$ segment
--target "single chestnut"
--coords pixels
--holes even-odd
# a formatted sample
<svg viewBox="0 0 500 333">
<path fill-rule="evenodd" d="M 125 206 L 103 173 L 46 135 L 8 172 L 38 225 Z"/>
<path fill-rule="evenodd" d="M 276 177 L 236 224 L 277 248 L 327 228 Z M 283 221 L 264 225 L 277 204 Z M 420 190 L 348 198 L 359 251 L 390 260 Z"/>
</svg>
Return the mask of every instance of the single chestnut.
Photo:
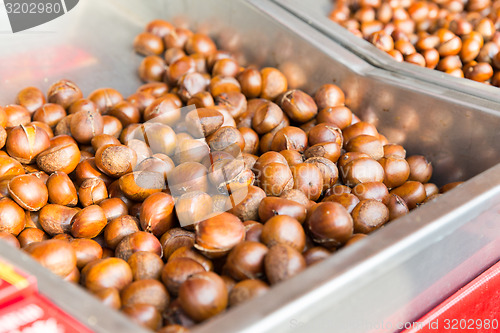
<svg viewBox="0 0 500 333">
<path fill-rule="evenodd" d="M 104 239 L 107 247 L 114 249 L 120 243 L 123 238 L 136 232 L 140 231 L 139 226 L 139 221 L 135 218 L 129 215 L 124 215 L 114 219 L 108 223 L 104 230 Z"/>
<path fill-rule="evenodd" d="M 128 260 L 133 253 L 141 251 L 146 251 L 154 253 L 162 257 L 162 247 L 160 241 L 153 235 L 147 232 L 139 231 L 132 234 L 125 236 L 118 244 L 115 250 L 116 257 L 124 260 Z"/>
<path fill-rule="evenodd" d="M 283 191 L 293 188 L 294 184 L 294 177 L 292 172 L 288 165 L 280 163 L 273 162 L 263 166 L 259 166 L 263 169 L 259 170 L 259 174 L 258 176 L 259 186 L 265 191 L 266 195 L 271 196 L 280 196 Z M 256 164 L 260 162 L 258 159 Z M 321 182 L 321 187 L 323 185 Z"/>
<path fill-rule="evenodd" d="M 177 258 L 189 258 L 194 260 L 201 264 L 205 269 L 207 271 L 212 271 L 214 270 L 214 266 L 212 261 L 205 256 L 201 254 L 197 251 L 196 250 L 189 247 L 183 246 L 174 251 L 171 255 L 168 260 L 169 261 L 173 260 Z"/>
<path fill-rule="evenodd" d="M 150 32 L 143 32 L 135 37 L 133 44 L 134 50 L 138 53 L 145 56 L 156 55 L 160 55 L 164 50 L 164 46 L 162 38 Z"/>
<path fill-rule="evenodd" d="M 276 132 L 272 140 L 270 149 L 275 151 L 288 150 L 295 150 L 303 153 L 308 143 L 307 135 L 303 130 L 297 127 L 290 126 L 286 126 Z"/>
<path fill-rule="evenodd" d="M 238 92 L 226 92 L 228 93 L 223 93 L 219 95 L 215 98 L 215 102 L 218 107 L 222 108 L 228 112 L 233 118 L 237 118 L 243 114 L 247 109 L 247 101 L 245 97 L 242 93 Z"/>
<path fill-rule="evenodd" d="M 35 87 L 28 87 L 23 89 L 17 94 L 16 99 L 16 103 L 26 108 L 30 113 L 34 113 L 38 109 L 43 106 L 46 102 L 46 98 L 41 90 Z"/>
<path fill-rule="evenodd" d="M 344 206 L 336 202 L 322 202 L 313 207 L 308 215 L 307 222 L 307 227 L 314 241 L 327 247 L 337 247 L 345 243 L 351 236 L 353 232 L 353 219 Z"/>
<path fill-rule="evenodd" d="M 175 150 L 177 143 L 175 132 L 167 125 L 159 123 L 146 123 L 140 127 L 140 131 L 136 131 L 136 139 L 146 142 L 151 149 L 153 153 L 159 153 L 167 155 L 171 155 Z"/>
<path fill-rule="evenodd" d="M 199 53 L 203 55 L 203 56 L 207 56 L 215 52 L 217 48 L 215 44 L 211 38 L 207 35 L 202 33 L 194 33 L 188 37 L 186 41 L 185 47 L 187 54 Z"/>
<path fill-rule="evenodd" d="M 201 221 L 207 219 L 213 210 L 213 197 L 204 192 L 198 191 L 193 191 L 191 192 L 185 193 L 178 197 L 175 205 L 175 209 L 179 223 L 182 227 L 191 228 L 193 224 Z"/>
<path fill-rule="evenodd" d="M 316 246 L 316 247 L 309 248 L 308 250 L 303 253 L 303 255 L 306 261 L 307 266 L 310 266 L 314 264 L 324 260 L 329 257 L 332 253 L 333 252 L 331 252 L 325 248 L 320 246 Z"/>
<path fill-rule="evenodd" d="M 141 112 L 140 108 L 133 103 L 129 101 L 121 101 L 113 106 L 108 112 L 108 115 L 116 117 L 121 123 L 123 127 L 125 127 L 131 124 L 140 122 L 141 116 Z"/>
<path fill-rule="evenodd" d="M 318 112 L 317 119 L 318 123 L 329 123 L 342 130 L 347 127 L 351 125 L 352 119 L 352 111 L 348 108 L 344 106 L 336 106 L 332 107 L 329 107 L 322 109 Z"/>
<path fill-rule="evenodd" d="M 176 196 L 179 196 L 185 193 L 195 191 L 208 192 L 208 180 L 207 176 L 208 170 L 204 165 L 196 162 L 185 162 L 174 168 L 168 176 L 168 183 L 171 193 Z"/>
<path fill-rule="evenodd" d="M 150 195 L 154 193 L 161 192 L 165 187 L 165 181 L 163 175 L 156 172 L 142 171 L 136 171 L 124 175 L 119 179 L 119 183 L 121 191 L 126 195 L 129 199 L 137 201 L 143 201 Z"/>
<path fill-rule="evenodd" d="M 351 186 L 367 182 L 383 182 L 384 178 L 384 170 L 382 166 L 376 161 L 368 157 L 363 157 L 361 158 L 355 159 L 348 163 L 344 167 L 340 167 L 341 174 L 345 184 Z"/>
<path fill-rule="evenodd" d="M 151 194 L 145 199 L 141 206 L 140 213 L 140 222 L 142 230 L 153 233 L 156 237 L 161 237 L 165 232 L 171 228 L 174 222 L 174 198 L 169 194 L 161 192 Z"/>
<path fill-rule="evenodd" d="M 46 184 L 48 191 L 48 198 L 51 203 L 60 205 L 69 206 L 76 206 L 78 202 L 78 197 L 76 189 L 74 184 L 66 173 L 58 171 L 55 171 L 48 179 Z"/>
<path fill-rule="evenodd" d="M 260 217 L 258 212 L 261 202 L 266 196 L 265 192 L 259 187 L 250 185 L 246 190 L 246 194 L 243 199 L 236 201 L 238 202 L 231 201 L 231 207 L 229 212 L 235 215 L 243 221 L 256 220 Z"/>
<path fill-rule="evenodd" d="M 4 231 L 0 231 L 0 240 L 1 240 L 5 243 L 3 244 L 8 244 L 16 248 L 20 248 L 21 246 L 19 240 L 12 234 L 8 232 Z"/>
<path fill-rule="evenodd" d="M 251 123 L 252 127 L 257 133 L 262 135 L 271 131 L 274 129 L 283 121 L 284 117 L 283 111 L 281 109 L 278 105 L 270 101 L 266 101 L 257 106 Z"/>
<path fill-rule="evenodd" d="M 194 245 L 195 239 L 195 235 L 193 232 L 180 228 L 172 228 L 163 234 L 160 239 L 160 243 L 162 244 L 164 258 L 168 260 L 171 254 L 181 247 L 185 247 L 190 248 Z"/>
<path fill-rule="evenodd" d="M 109 199 L 105 199 L 99 203 L 99 205 L 103 210 L 107 219 L 108 223 L 116 218 L 129 214 L 128 213 L 128 208 L 126 204 L 122 199 L 118 198 L 107 198 Z"/>
<path fill-rule="evenodd" d="M 333 107 L 340 106 L 344 105 L 345 100 L 345 96 L 343 91 L 337 86 L 333 84 L 326 84 L 321 86 L 315 94 L 315 101 L 319 109 L 321 110 L 328 107 Z"/>
<path fill-rule="evenodd" d="M 35 228 L 25 228 L 18 236 L 17 238 L 19 242 L 21 248 L 23 248 L 32 243 L 39 242 L 46 240 L 49 238 L 48 236 L 43 230 Z"/>
<path fill-rule="evenodd" d="M 113 116 L 108 115 L 104 115 L 103 117 L 102 115 L 103 125 L 103 129 L 102 133 L 105 134 L 111 135 L 117 138 L 119 137 L 122 131 L 123 127 L 119 119 Z"/>
<path fill-rule="evenodd" d="M 327 196 L 321 201 L 325 202 L 329 201 L 338 203 L 342 205 L 350 214 L 354 208 L 360 201 L 360 200 L 356 195 L 349 193 L 341 193 L 337 194 L 332 194 Z"/>
<path fill-rule="evenodd" d="M 264 259 L 264 263 L 266 276 L 271 285 L 275 284 L 288 279 L 301 272 L 306 268 L 306 263 L 302 254 L 289 245 L 283 244 L 276 244 L 270 248 Z"/>
<path fill-rule="evenodd" d="M 412 181 L 417 181 L 421 183 L 426 183 L 431 179 L 433 169 L 431 163 L 427 161 L 425 157 L 421 155 L 412 155 L 414 156 L 409 156 L 406 160 L 408 163 L 410 171 L 409 177 L 408 179 Z"/>
<path fill-rule="evenodd" d="M 383 203 L 386 205 L 389 197 L 389 193 L 388 189 L 384 183 L 378 182 L 367 182 L 356 185 L 352 190 L 352 193 L 357 196 L 360 200 L 373 199 Z"/>
<path fill-rule="evenodd" d="M 108 198 L 108 194 L 106 185 L 102 179 L 96 178 L 90 178 L 84 180 L 80 186 L 78 191 L 78 195 L 81 205 L 85 207 L 92 205 L 96 205 L 107 198 Z"/>
<path fill-rule="evenodd" d="M 208 108 L 214 106 L 214 100 L 210 92 L 206 91 L 202 91 L 195 94 L 190 97 L 186 104 L 189 106 L 189 105 L 193 105 L 197 108 Z"/>
<path fill-rule="evenodd" d="M 409 209 L 414 209 L 417 205 L 425 200 L 426 196 L 424 185 L 422 183 L 415 181 L 408 181 L 396 188 L 395 188 L 390 191 L 391 194 L 395 194 L 402 198 L 406 203 Z"/>
<path fill-rule="evenodd" d="M 125 306 L 121 308 L 122 313 L 126 315 L 131 321 L 147 329 L 154 331 L 158 330 L 162 324 L 162 316 L 160 312 L 153 305 L 145 304 L 135 304 L 133 305 Z"/>
<path fill-rule="evenodd" d="M 223 280 L 216 274 L 212 272 L 201 272 L 190 276 L 179 288 L 179 299 L 182 309 L 193 319 L 198 322 L 205 320 L 225 310 L 228 302 L 228 294 L 226 286 Z"/>
<path fill-rule="evenodd" d="M 10 157 L 6 154 L 5 156 L 0 156 L 0 180 L 3 181 L 8 181 L 12 178 L 18 175 L 25 174 L 25 171 L 21 163 L 14 159 Z"/>
<path fill-rule="evenodd" d="M 39 212 L 38 222 L 45 232 L 52 236 L 65 233 L 71 233 L 71 223 L 73 218 L 80 210 L 80 208 L 69 207 L 61 205 L 55 204 L 48 204 L 43 207 Z"/>
<path fill-rule="evenodd" d="M 439 193 L 439 189 L 436 184 L 432 183 L 425 183 L 424 186 L 426 194 L 427 197 L 431 196 L 431 195 Z"/>
<path fill-rule="evenodd" d="M 229 293 L 229 306 L 233 307 L 239 304 L 256 297 L 260 296 L 264 294 L 269 290 L 269 286 L 264 282 L 260 280 L 254 279 L 248 279 L 237 283 Z"/>
<path fill-rule="evenodd" d="M 235 215 L 225 212 L 222 213 L 213 215 L 213 216 L 195 225 L 196 240 L 194 246 L 205 255 L 210 258 L 216 258 L 224 255 L 245 238 L 245 230 L 243 224 Z"/>
<path fill-rule="evenodd" d="M 160 313 L 164 311 L 170 302 L 170 297 L 164 285 L 160 281 L 153 279 L 143 279 L 141 280 L 135 281 L 126 287 L 121 291 L 121 300 L 123 306 L 133 306 L 139 304 L 146 304 L 154 306 Z"/>
<path fill-rule="evenodd" d="M 304 92 L 300 90 L 294 89 L 295 90 L 290 90 L 281 95 L 278 100 L 278 104 L 288 116 L 293 121 L 301 124 L 305 123 L 315 117 L 318 112 L 318 108 L 313 98 Z"/>
<path fill-rule="evenodd" d="M 267 197 L 262 200 L 258 210 L 259 214 L 259 218 L 261 222 L 265 222 L 274 216 L 279 215 L 287 215 L 296 219 L 301 223 L 305 222 L 307 210 L 304 205 L 288 199 L 283 198 L 271 197 Z"/>
<path fill-rule="evenodd" d="M 69 243 L 74 250 L 76 255 L 77 262 L 76 264 L 78 269 L 82 269 L 85 265 L 92 261 L 102 258 L 103 249 L 97 242 L 91 239 L 79 238 L 74 238 Z"/>
<path fill-rule="evenodd" d="M 185 119 L 188 132 L 195 137 L 207 137 L 217 131 L 222 125 L 224 120 L 222 114 L 218 111 L 214 109 L 206 108 L 201 108 L 191 111 L 187 114 Z"/>
<path fill-rule="evenodd" d="M 352 219 L 354 223 L 354 233 L 363 233 L 367 234 L 379 228 L 389 220 L 389 210 L 384 204 L 379 201 L 371 199 L 366 199 L 368 200 L 363 200 L 353 209 L 352 213 Z"/>
<path fill-rule="evenodd" d="M 330 160 L 326 158 L 320 157 L 311 157 L 306 160 L 305 163 L 309 163 L 315 165 L 319 170 L 322 176 L 323 180 L 323 187 L 322 191 L 325 191 L 333 186 L 337 182 L 338 178 L 338 169 L 335 163 Z"/>
<path fill-rule="evenodd" d="M 224 151 L 229 153 L 235 157 L 239 156 L 244 149 L 245 143 L 244 139 L 242 135 L 239 130 L 233 127 L 226 126 L 222 126 L 207 138 L 207 143 L 212 151 Z"/>
<path fill-rule="evenodd" d="M 288 87 L 288 83 L 286 78 L 282 72 L 275 68 L 270 67 L 266 67 L 261 69 L 262 87 L 260 97 L 266 99 L 270 100 L 274 100 L 278 96 L 286 91 Z"/>
<path fill-rule="evenodd" d="M 351 125 L 343 130 L 342 132 L 344 145 L 346 145 L 349 141 L 357 136 L 362 135 L 368 135 L 376 137 L 378 136 L 378 132 L 374 125 L 371 124 L 366 122 L 361 121 Z"/>
<path fill-rule="evenodd" d="M 184 48 L 188 38 L 194 33 L 186 28 L 176 27 L 168 34 L 164 36 L 164 40 L 166 48 L 171 48 L 175 47 L 180 48 Z"/>
<path fill-rule="evenodd" d="M 260 139 L 257 133 L 252 129 L 248 127 L 242 127 L 238 128 L 244 140 L 244 146 L 243 153 L 255 154 L 258 152 L 259 144 Z"/>
<path fill-rule="evenodd" d="M 90 143 L 92 138 L 95 136 L 103 133 L 104 123 L 102 117 L 100 113 L 95 111 L 85 111 L 81 110 L 74 114 L 73 115 L 70 122 L 70 126 L 71 134 L 75 140 L 82 144 L 86 144 Z"/>
<path fill-rule="evenodd" d="M 306 195 L 301 191 L 296 189 L 292 189 L 283 192 L 280 197 L 281 198 L 290 200 L 300 204 L 306 207 L 308 207 L 310 201 Z"/>
<path fill-rule="evenodd" d="M 189 258 L 177 258 L 173 260 L 169 260 L 167 264 L 163 268 L 161 272 L 161 279 L 164 284 L 169 292 L 173 295 L 178 295 L 179 289 L 182 284 L 192 275 L 198 273 L 205 272 L 205 268 L 201 264 L 194 260 Z"/>
<path fill-rule="evenodd" d="M 104 181 L 105 184 L 108 185 L 112 183 L 112 179 L 103 173 L 96 167 L 95 162 L 95 158 L 91 157 L 81 161 L 77 166 L 75 170 L 75 175 L 76 185 L 80 185 L 87 179 L 98 178 Z"/>
<path fill-rule="evenodd" d="M 384 178 L 383 182 L 388 188 L 392 188 L 397 187 L 401 185 L 409 179 L 410 173 L 410 167 L 408 163 L 404 158 L 394 155 L 389 155 L 391 156 L 381 158 L 378 162 L 381 164 L 384 169 Z"/>
<path fill-rule="evenodd" d="M 101 231 L 103 230 L 107 223 L 107 220 L 103 210 L 97 205 L 93 204 L 86 207 L 73 216 L 71 223 L 71 233 L 74 237 L 83 238 L 93 238 L 100 234 Z"/>
<path fill-rule="evenodd" d="M 159 280 L 161 275 L 162 270 L 164 266 L 163 260 L 160 257 L 160 256 L 154 253 L 145 251 L 140 251 L 132 254 L 129 258 L 127 262 L 129 264 L 132 271 L 134 281 L 149 279 L 154 279 Z"/>
<path fill-rule="evenodd" d="M 229 254 L 226 262 L 225 269 L 232 277 L 238 281 L 251 278 L 262 278 L 264 275 L 264 258 L 268 251 L 268 248 L 264 245 L 258 242 L 252 241 L 244 241 L 236 246 Z"/>
<path fill-rule="evenodd" d="M 57 104 L 49 103 L 43 105 L 38 109 L 36 111 L 33 115 L 33 121 L 45 123 L 52 128 L 56 126 L 58 122 L 66 116 L 66 112 L 64 108 Z"/>
<path fill-rule="evenodd" d="M 350 246 L 351 245 L 361 240 L 367 236 L 366 234 L 356 233 L 357 234 L 353 234 L 353 236 L 345 243 L 344 247 Z"/>
<path fill-rule="evenodd" d="M 208 81 L 204 75 L 198 72 L 188 72 L 180 77 L 177 84 L 178 88 L 178 92 L 177 93 L 182 100 L 186 102 L 193 96 L 198 93 L 205 91 L 208 85 Z"/>
<path fill-rule="evenodd" d="M 138 70 L 138 74 L 140 79 L 144 82 L 159 82 L 163 81 L 166 71 L 167 66 L 164 60 L 160 57 L 156 55 L 149 55 L 143 59 L 140 64 Z"/>
<path fill-rule="evenodd" d="M 303 227 L 296 219 L 286 215 L 279 215 L 271 218 L 265 222 L 261 237 L 262 242 L 269 247 L 271 247 L 275 244 L 280 243 L 286 244 L 301 252 L 304 250 L 306 237 Z"/>
<path fill-rule="evenodd" d="M 75 170 L 80 162 L 81 154 L 80 150 L 74 139 L 67 135 L 60 135 L 51 139 L 49 148 L 41 152 L 36 159 L 37 165 L 48 174 L 58 171 L 69 174 Z"/>
<path fill-rule="evenodd" d="M 24 209 L 32 211 L 37 211 L 47 204 L 48 198 L 48 192 L 47 187 L 42 180 L 31 174 L 20 175 L 13 178 L 8 184 L 9 193 L 13 200 Z"/>
<path fill-rule="evenodd" d="M 109 176 L 118 178 L 132 171 L 135 165 L 137 158 L 136 152 L 132 149 L 124 145 L 105 145 L 96 150 L 95 161 L 97 167 L 103 172 Z"/>
<path fill-rule="evenodd" d="M 302 191 L 310 199 L 314 201 L 318 200 L 322 193 L 323 189 L 323 176 L 319 168 L 315 164 L 311 163 L 300 163 L 290 168 L 293 176 L 293 188 Z"/>
<path fill-rule="evenodd" d="M 287 150 L 289 149 L 280 151 L 280 154 L 284 156 L 286 160 L 289 167 L 291 167 L 304 162 L 304 158 L 303 154 L 295 150 Z"/>
<path fill-rule="evenodd" d="M 346 150 L 349 152 L 360 152 L 364 153 L 368 155 L 372 158 L 376 160 L 381 159 L 384 155 L 383 145 L 380 140 L 376 137 L 369 135 L 358 135 L 349 141 L 346 146 Z"/>
<path fill-rule="evenodd" d="M 103 304 L 112 308 L 118 311 L 121 307 L 121 303 L 119 291 L 115 288 L 105 288 L 98 291 L 94 292 L 94 296 L 96 296 Z"/>
<path fill-rule="evenodd" d="M 77 261 L 75 252 L 69 243 L 64 241 L 51 239 L 52 240 L 46 240 L 29 244 L 23 249 L 43 266 L 61 277 L 64 277 L 70 273 L 76 266 Z"/>
<path fill-rule="evenodd" d="M 33 125 L 19 125 L 10 130 L 8 134 L 5 147 L 9 155 L 23 164 L 29 164 L 33 163 L 39 154 L 50 146 L 49 138 L 46 132 Z"/>
<path fill-rule="evenodd" d="M 131 283 L 133 278 L 131 269 L 127 262 L 119 258 L 108 258 L 104 259 L 100 259 L 89 263 L 81 270 L 81 284 L 92 292 L 97 292 L 103 289 L 110 288 L 114 288 L 121 290 Z"/>
<path fill-rule="evenodd" d="M 170 23 L 164 20 L 158 19 L 157 19 L 150 21 L 146 26 L 145 31 L 153 34 L 161 38 L 162 38 L 171 33 L 174 31 L 174 26 Z"/>
<path fill-rule="evenodd" d="M 387 205 L 387 207 L 389 211 L 389 221 L 391 221 L 402 216 L 406 215 L 409 211 L 409 209 L 406 203 L 402 198 L 395 194 L 390 194 L 389 199 Z"/>
<path fill-rule="evenodd" d="M 65 110 L 74 102 L 79 99 L 83 97 L 82 93 L 80 89 L 76 84 L 71 81 L 67 80 L 61 80 L 50 86 L 47 95 L 47 99 L 49 103 L 55 103 L 61 105 Z"/>
<path fill-rule="evenodd" d="M 84 98 L 80 98 L 72 103 L 68 109 L 67 107 L 68 115 L 69 115 L 73 114 L 79 111 L 90 111 L 95 112 L 93 111 L 98 111 L 97 107 L 94 102 L 88 99 Z"/>
</svg>

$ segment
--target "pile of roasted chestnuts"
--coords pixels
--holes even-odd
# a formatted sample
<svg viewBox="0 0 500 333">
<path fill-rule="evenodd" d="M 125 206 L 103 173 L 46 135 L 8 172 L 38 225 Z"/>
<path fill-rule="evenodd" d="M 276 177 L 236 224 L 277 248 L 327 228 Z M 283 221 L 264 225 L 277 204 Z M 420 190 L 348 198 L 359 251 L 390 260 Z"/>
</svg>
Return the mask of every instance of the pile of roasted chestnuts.
<svg viewBox="0 0 500 333">
<path fill-rule="evenodd" d="M 218 50 L 210 36 L 174 26 L 164 20 L 154 20 L 133 41 L 135 51 L 145 56 L 138 68 L 139 76 L 145 83 L 126 99 L 114 88 L 99 88 L 84 98 L 77 84 L 65 79 L 54 83 L 46 94 L 32 86 L 18 92 L 15 104 L 0 107 L 0 207 L 0 238 L 24 250 L 44 266 L 64 279 L 81 285 L 107 305 L 122 312 L 140 325 L 161 332 L 187 332 L 189 328 L 247 300 L 266 293 L 270 286 L 290 278 L 339 249 L 360 240 L 373 231 L 459 184 L 455 182 L 440 189 L 431 182 L 432 166 L 423 156 L 408 156 L 401 145 L 391 143 L 372 125 L 357 118 L 346 105 L 343 91 L 334 84 L 324 84 L 311 96 L 301 90 L 289 89 L 285 75 L 276 68 L 242 67 L 229 52 Z"/>
<path fill-rule="evenodd" d="M 404 61 L 425 67 L 442 71 L 457 77 L 462 77 L 500 87 L 500 31 L 497 31 L 500 26 L 500 1 L 482 0 L 470 0 L 466 1 L 448 0 L 417 1 L 413 0 L 402 1 L 386 0 L 362 0 L 356 1 L 336 0 L 329 17 L 356 35 L 367 40 L 400 62 Z"/>
</svg>

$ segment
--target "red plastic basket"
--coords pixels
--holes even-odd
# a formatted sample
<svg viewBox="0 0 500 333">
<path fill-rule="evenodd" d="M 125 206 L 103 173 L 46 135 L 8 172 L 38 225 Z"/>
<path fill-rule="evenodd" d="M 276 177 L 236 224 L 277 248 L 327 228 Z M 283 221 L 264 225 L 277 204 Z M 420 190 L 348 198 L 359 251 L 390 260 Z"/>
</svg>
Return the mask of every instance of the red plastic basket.
<svg viewBox="0 0 500 333">
<path fill-rule="evenodd" d="M 500 261 L 458 291 L 430 312 L 412 324 L 412 327 L 402 332 L 404 333 L 433 333 L 456 332 L 485 333 L 500 332 Z"/>
</svg>

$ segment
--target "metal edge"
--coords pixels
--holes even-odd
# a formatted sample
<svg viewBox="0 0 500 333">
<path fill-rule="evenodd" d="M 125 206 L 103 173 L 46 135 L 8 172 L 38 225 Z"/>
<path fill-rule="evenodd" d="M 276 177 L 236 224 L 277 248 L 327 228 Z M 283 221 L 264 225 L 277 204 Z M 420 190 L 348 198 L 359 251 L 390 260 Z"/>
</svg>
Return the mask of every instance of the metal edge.
<svg viewBox="0 0 500 333">
<path fill-rule="evenodd" d="M 354 36 L 338 24 L 328 19 L 326 15 L 318 17 L 310 12 L 308 8 L 313 4 L 308 3 L 307 7 L 303 2 L 296 0 L 271 0 L 276 4 L 297 16 L 305 22 L 329 37 L 361 58 L 375 66 L 393 72 L 409 75 L 417 79 L 449 88 L 460 92 L 466 96 L 473 96 L 479 98 L 488 100 L 496 103 L 500 103 L 500 99 L 497 88 L 471 80 L 458 78 L 451 76 L 439 71 L 421 67 L 404 62 L 400 63 L 395 61 L 388 55 L 365 40 Z"/>
</svg>

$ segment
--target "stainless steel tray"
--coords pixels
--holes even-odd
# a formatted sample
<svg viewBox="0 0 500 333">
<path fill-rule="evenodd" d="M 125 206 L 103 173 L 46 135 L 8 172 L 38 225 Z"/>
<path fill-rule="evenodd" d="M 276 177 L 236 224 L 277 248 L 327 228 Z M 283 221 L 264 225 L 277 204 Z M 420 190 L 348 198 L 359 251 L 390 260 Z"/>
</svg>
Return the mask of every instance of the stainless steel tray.
<svg viewBox="0 0 500 333">
<path fill-rule="evenodd" d="M 274 288 L 268 293 L 195 328 L 193 332 L 366 332 L 382 321 L 391 327 L 380 332 L 396 332 L 397 323 L 417 318 L 500 258 L 500 228 L 497 223 L 500 207 L 500 164 L 500 143 L 499 136 L 500 116 L 493 102 L 473 96 L 467 97 L 457 91 L 373 67 L 276 4 L 262 0 L 239 1 L 223 0 L 179 0 L 142 2 L 130 0 L 86 0 L 62 18 L 29 32 L 13 35 L 0 33 L 0 104 L 13 102 L 16 91 L 27 85 L 35 85 L 46 90 L 51 83 L 63 77 L 72 79 L 80 85 L 85 95 L 97 87 L 112 86 L 126 95 L 132 93 L 140 83 L 135 72 L 140 59 L 131 49 L 132 39 L 150 19 L 162 18 L 213 34 L 222 48 L 241 51 L 241 60 L 247 63 L 278 66 L 284 70 L 294 69 L 295 85 L 311 93 L 323 83 L 336 82 L 346 91 L 349 106 L 362 118 L 374 123 L 392 141 L 404 144 L 409 154 L 426 154 L 433 162 L 435 170 L 434 180 L 438 184 L 475 177 L 462 186 L 391 224 L 362 241 Z M 37 274 L 42 291 L 62 307 L 100 332 L 140 332 L 137 328 L 124 320 L 123 316 L 105 308 L 77 287 L 61 282 L 25 256 L 0 244 L 0 251 L 10 259 L 20 258 L 22 266 Z"/>
<path fill-rule="evenodd" d="M 297 0 L 271 0 L 279 4 L 331 38 L 344 47 L 375 66 L 381 68 L 416 78 L 458 91 L 468 95 L 472 95 L 500 103 L 500 96 L 498 88 L 466 79 L 457 78 L 439 71 L 421 67 L 404 62 L 400 63 L 362 38 L 357 38 L 341 26 L 328 18 L 328 15 L 333 6 L 332 0 L 309 0 L 305 1 Z"/>
</svg>

